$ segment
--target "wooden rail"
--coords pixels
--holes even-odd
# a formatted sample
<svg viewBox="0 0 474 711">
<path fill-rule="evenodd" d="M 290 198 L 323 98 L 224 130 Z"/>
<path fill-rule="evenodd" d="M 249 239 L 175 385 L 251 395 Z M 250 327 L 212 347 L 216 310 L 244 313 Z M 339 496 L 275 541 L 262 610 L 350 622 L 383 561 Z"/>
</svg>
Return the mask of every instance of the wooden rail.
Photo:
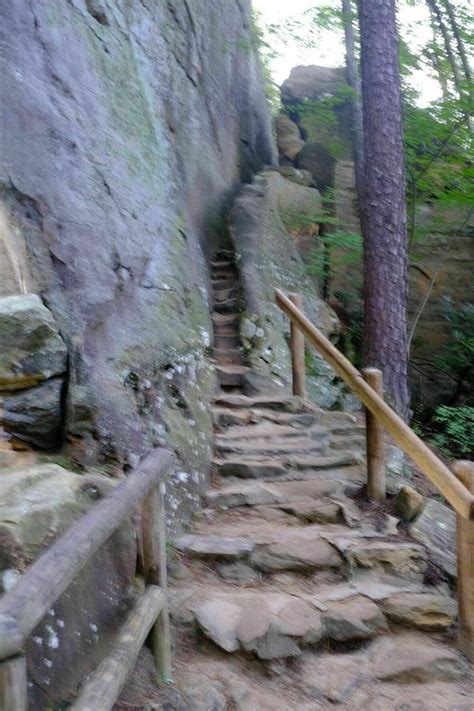
<svg viewBox="0 0 474 711">
<path fill-rule="evenodd" d="M 417 465 L 453 507 L 457 515 L 457 543 L 459 622 L 459 648 L 474 662 L 474 462 L 460 462 L 454 468 L 454 472 L 449 469 L 395 412 L 383 399 L 382 392 L 381 373 L 375 369 L 367 369 L 364 376 L 343 355 L 309 320 L 295 303 L 295 294 L 288 298 L 281 290 L 275 289 L 276 303 L 290 319 L 293 328 L 297 327 L 306 338 L 333 368 L 350 389 L 357 395 L 366 407 L 368 428 L 366 432 L 368 457 L 369 493 L 372 498 L 382 500 L 385 496 L 383 449 L 381 425 L 385 428 L 400 447 Z M 299 347 L 298 352 L 292 351 L 293 374 L 301 368 L 304 358 Z M 293 335 L 291 343 L 296 342 Z"/>
<path fill-rule="evenodd" d="M 8 708 L 20 711 L 26 710 L 26 666 L 23 654 L 25 641 L 86 563 L 138 506 L 143 506 L 142 523 L 143 559 L 147 586 L 118 635 L 110 656 L 104 660 L 88 681 L 73 708 L 94 711 L 112 708 L 133 666 L 145 638 L 151 630 L 153 637 L 153 649 L 158 673 L 164 679 L 170 678 L 170 646 L 167 598 L 165 536 L 163 502 L 164 488 L 163 479 L 172 464 L 172 455 L 164 450 L 155 450 L 109 494 L 99 502 L 32 564 L 13 589 L 0 599 L 0 698 L 8 699 Z M 133 632 L 135 643 L 128 643 Z"/>
</svg>

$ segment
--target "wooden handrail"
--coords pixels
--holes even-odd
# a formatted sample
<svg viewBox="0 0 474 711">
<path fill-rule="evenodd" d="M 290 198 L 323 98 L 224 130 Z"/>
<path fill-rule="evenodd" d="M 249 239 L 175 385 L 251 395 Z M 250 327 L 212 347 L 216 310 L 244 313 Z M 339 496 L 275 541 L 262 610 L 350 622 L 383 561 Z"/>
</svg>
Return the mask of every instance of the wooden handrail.
<svg viewBox="0 0 474 711">
<path fill-rule="evenodd" d="M 148 518 L 144 517 L 144 525 L 156 525 L 152 518 L 163 517 L 163 478 L 172 465 L 173 457 L 167 450 L 155 450 L 110 493 L 98 503 L 31 565 L 12 590 L 5 594 L 0 600 L 0 663 L 5 660 L 4 676 L 0 675 L 0 685 L 6 685 L 5 693 L 12 693 L 13 687 L 20 688 L 22 680 L 18 680 L 16 672 L 24 677 L 23 681 L 26 688 L 26 674 L 23 664 L 18 663 L 26 640 L 86 563 L 143 501 L 152 500 L 158 504 L 148 509 Z M 165 554 L 164 520 L 159 522 L 160 538 L 158 542 L 147 532 L 145 548 L 153 545 L 153 549 L 144 551 L 151 571 L 146 572 L 146 582 L 161 593 L 159 607 L 156 596 L 151 591 L 147 598 L 155 600 L 153 609 L 165 619 L 155 624 L 168 638 L 155 645 L 157 664 L 163 677 L 169 677 L 169 629 L 166 595 L 166 577 L 163 573 L 166 563 L 162 559 Z M 16 711 L 26 708 L 17 695 Z M 158 498 L 150 497 L 159 486 Z"/>
<path fill-rule="evenodd" d="M 361 373 L 342 354 L 307 318 L 280 289 L 275 289 L 276 303 L 289 318 L 295 323 L 305 336 L 344 381 L 356 394 L 373 415 L 378 418 L 402 450 L 409 455 L 421 470 L 437 487 L 441 493 L 461 516 L 469 520 L 474 520 L 474 495 L 456 477 L 450 470 L 394 411 L 365 381 Z"/>
</svg>

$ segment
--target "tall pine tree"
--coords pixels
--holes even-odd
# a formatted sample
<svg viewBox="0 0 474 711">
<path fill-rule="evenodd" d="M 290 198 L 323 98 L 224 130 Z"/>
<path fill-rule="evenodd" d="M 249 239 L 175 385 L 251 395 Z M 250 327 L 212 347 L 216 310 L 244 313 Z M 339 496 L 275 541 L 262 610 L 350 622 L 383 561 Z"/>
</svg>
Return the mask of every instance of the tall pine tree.
<svg viewBox="0 0 474 711">
<path fill-rule="evenodd" d="M 359 0 L 359 13 L 361 52 L 361 72 L 364 134 L 364 186 L 362 203 L 364 238 L 364 354 L 365 364 L 383 369 L 387 395 L 396 409 L 404 418 L 408 418 L 409 407 L 407 329 L 407 244 L 404 155 L 398 42 L 395 13 L 395 0 Z"/>
</svg>

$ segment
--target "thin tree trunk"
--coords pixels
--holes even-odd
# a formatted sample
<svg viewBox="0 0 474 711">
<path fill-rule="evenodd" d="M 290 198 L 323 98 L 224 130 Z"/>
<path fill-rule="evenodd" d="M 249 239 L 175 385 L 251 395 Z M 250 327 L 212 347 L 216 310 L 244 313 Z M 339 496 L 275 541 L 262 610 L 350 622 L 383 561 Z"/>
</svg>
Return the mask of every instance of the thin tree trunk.
<svg viewBox="0 0 474 711">
<path fill-rule="evenodd" d="M 403 418 L 408 418 L 409 407 L 407 330 L 407 249 L 405 179 L 399 59 L 395 13 L 395 0 L 359 0 L 359 16 L 361 39 L 361 68 L 364 132 L 365 178 L 363 205 L 364 247 L 364 363 L 382 369 L 388 398 Z"/>
<path fill-rule="evenodd" d="M 359 203 L 359 209 L 362 204 L 362 193 L 364 181 L 364 161 L 363 138 L 363 121 L 361 95 L 361 85 L 356 58 L 355 45 L 355 35 L 353 21 L 353 9 L 351 0 L 342 0 L 343 23 L 344 27 L 346 55 L 346 69 L 347 83 L 354 93 L 351 102 L 353 133 L 353 149 L 357 192 Z"/>
<path fill-rule="evenodd" d="M 445 45 L 446 56 L 451 68 L 453 75 L 453 80 L 458 93 L 461 94 L 461 79 L 458 66 L 451 45 L 451 39 L 442 14 L 436 0 L 426 0 L 429 7 L 435 17 Z"/>
<path fill-rule="evenodd" d="M 448 15 L 451 27 L 458 49 L 465 75 L 467 80 L 471 82 L 471 71 L 469 61 L 466 53 L 464 44 L 461 37 L 456 19 L 450 0 L 442 0 L 442 3 Z"/>
</svg>

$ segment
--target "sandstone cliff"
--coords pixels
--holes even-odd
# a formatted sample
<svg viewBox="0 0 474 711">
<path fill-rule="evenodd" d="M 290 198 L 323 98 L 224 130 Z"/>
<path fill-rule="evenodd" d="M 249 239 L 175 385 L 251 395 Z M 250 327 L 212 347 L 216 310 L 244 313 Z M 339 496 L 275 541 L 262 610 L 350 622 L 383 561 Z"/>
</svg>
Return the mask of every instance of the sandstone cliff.
<svg viewBox="0 0 474 711">
<path fill-rule="evenodd" d="M 64 435 L 76 459 L 86 465 L 106 460 L 130 467 L 150 447 L 166 443 L 177 450 L 181 478 L 175 482 L 177 512 L 186 497 L 177 491 L 184 486 L 188 497 L 194 498 L 210 457 L 211 422 L 206 406 L 216 383 L 206 355 L 211 339 L 206 258 L 219 235 L 225 210 L 240 181 L 248 181 L 255 170 L 274 159 L 260 67 L 253 48 L 249 0 L 177 0 L 162 2 L 107 0 L 13 0 L 2 7 L 1 43 L 6 59 L 1 81 L 0 256 L 1 295 L 37 293 L 53 314 L 68 350 L 68 371 L 64 399 Z"/>
</svg>

